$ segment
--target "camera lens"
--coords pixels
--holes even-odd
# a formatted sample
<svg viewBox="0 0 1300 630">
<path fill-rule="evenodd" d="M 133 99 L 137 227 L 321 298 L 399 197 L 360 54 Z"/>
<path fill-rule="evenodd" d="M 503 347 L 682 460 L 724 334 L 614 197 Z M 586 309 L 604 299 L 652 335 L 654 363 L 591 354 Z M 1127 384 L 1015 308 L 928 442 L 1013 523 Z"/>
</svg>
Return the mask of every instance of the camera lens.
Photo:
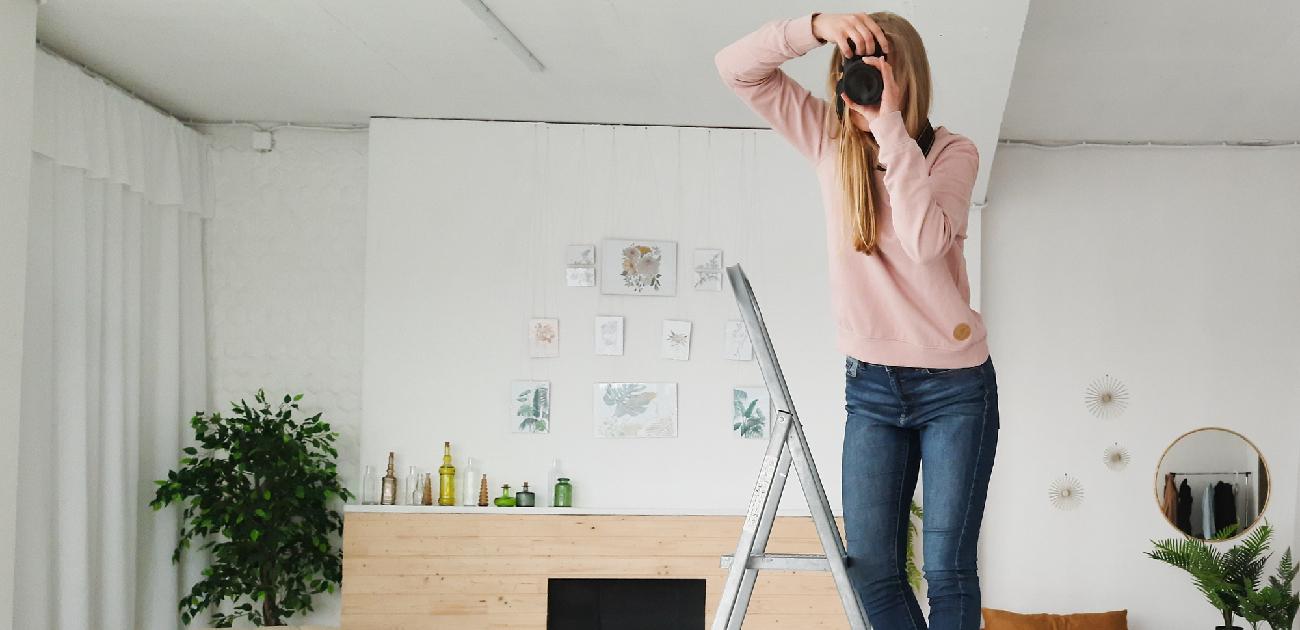
<svg viewBox="0 0 1300 630">
<path fill-rule="evenodd" d="M 855 57 L 846 61 L 843 67 L 843 92 L 854 102 L 861 105 L 875 105 L 880 102 L 883 92 L 883 77 L 877 68 L 863 62 L 861 57 Z"/>
</svg>

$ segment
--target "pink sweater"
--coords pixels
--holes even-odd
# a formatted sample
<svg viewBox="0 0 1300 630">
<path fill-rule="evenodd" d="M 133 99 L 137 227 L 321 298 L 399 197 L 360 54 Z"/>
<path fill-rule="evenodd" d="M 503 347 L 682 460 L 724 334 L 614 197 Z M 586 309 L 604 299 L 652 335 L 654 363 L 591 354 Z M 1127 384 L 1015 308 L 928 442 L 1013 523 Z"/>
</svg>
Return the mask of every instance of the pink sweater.
<svg viewBox="0 0 1300 630">
<path fill-rule="evenodd" d="M 771 22 L 720 51 L 715 62 L 725 83 L 813 164 L 820 184 L 826 216 L 830 284 L 840 352 L 863 361 L 896 366 L 955 368 L 980 365 L 989 357 L 982 317 L 969 306 L 970 293 L 963 253 L 970 199 L 978 170 L 979 156 L 974 142 L 941 126 L 935 128 L 935 141 L 927 158 L 907 131 L 899 111 L 872 120 L 870 128 L 880 148 L 878 161 L 888 169 L 874 172 L 876 191 L 887 191 L 877 206 L 880 220 L 877 252 L 870 256 L 857 252 L 846 235 L 835 140 L 829 138 L 824 123 L 828 102 L 816 97 L 779 69 L 779 65 L 822 45 L 812 33 L 811 16 Z"/>
</svg>

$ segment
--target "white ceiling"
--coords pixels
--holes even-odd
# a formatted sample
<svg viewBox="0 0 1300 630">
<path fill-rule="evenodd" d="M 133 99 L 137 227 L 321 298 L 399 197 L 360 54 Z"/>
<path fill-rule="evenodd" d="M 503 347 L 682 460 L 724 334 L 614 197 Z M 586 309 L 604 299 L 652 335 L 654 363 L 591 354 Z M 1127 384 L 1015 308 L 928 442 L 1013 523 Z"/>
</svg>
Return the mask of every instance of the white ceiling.
<svg viewBox="0 0 1300 630">
<path fill-rule="evenodd" d="M 715 51 L 770 19 L 813 11 L 892 10 L 910 18 L 925 38 L 935 77 L 936 95 L 932 120 L 973 138 L 990 158 L 995 148 L 1029 0 L 892 0 L 867 6 L 850 1 L 720 0 L 709 2 L 666 2 L 651 0 L 487 0 L 488 5 L 547 66 L 545 73 L 530 73 L 459 0 L 208 0 L 50 0 L 40 8 L 38 35 L 47 46 L 92 68 L 183 119 L 213 121 L 244 120 L 359 124 L 374 116 L 757 127 L 766 126 L 721 85 L 712 62 Z M 792 75 L 819 92 L 823 84 L 828 48 L 787 65 Z M 976 197 L 980 200 L 992 159 L 984 160 Z"/>
<path fill-rule="evenodd" d="M 1035 0 L 1030 8 L 1002 128 L 1002 138 L 1030 139 L 1151 140 L 1173 142 L 1300 140 L 1300 21 L 1300 3 L 1295 0 L 1256 0 L 1224 3 L 1216 0 Z"/>
</svg>

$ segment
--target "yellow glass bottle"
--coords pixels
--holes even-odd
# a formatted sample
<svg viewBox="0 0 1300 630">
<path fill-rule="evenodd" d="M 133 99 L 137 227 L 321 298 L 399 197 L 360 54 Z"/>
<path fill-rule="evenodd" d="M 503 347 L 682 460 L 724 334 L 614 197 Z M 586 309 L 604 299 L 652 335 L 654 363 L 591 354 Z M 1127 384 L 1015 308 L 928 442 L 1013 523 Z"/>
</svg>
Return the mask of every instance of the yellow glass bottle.
<svg viewBox="0 0 1300 630">
<path fill-rule="evenodd" d="M 438 505 L 443 506 L 455 506 L 455 468 L 452 462 L 450 442 L 444 442 L 444 453 L 442 466 L 438 468 L 440 479 L 440 487 L 438 501 Z"/>
</svg>

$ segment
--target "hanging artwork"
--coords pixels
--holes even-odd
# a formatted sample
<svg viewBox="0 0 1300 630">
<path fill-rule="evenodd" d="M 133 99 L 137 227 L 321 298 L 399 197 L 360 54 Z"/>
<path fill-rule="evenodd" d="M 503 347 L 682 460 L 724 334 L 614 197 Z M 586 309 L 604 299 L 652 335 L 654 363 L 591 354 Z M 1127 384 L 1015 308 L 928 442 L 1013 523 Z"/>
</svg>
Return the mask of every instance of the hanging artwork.
<svg viewBox="0 0 1300 630">
<path fill-rule="evenodd" d="M 594 389 L 595 436 L 606 438 L 677 437 L 677 387 L 675 383 L 596 383 Z"/>
<path fill-rule="evenodd" d="M 770 395 L 766 387 L 733 387 L 733 408 L 732 427 L 735 434 L 743 438 L 758 439 L 767 437 L 771 403 Z"/>
<path fill-rule="evenodd" d="M 1117 417 L 1123 413 L 1127 406 L 1129 397 L 1128 390 L 1123 383 L 1107 374 L 1091 383 L 1085 393 L 1084 402 L 1090 413 L 1099 418 L 1108 418 Z"/>
<path fill-rule="evenodd" d="M 753 346 L 743 321 L 736 320 L 726 322 L 724 330 L 724 357 L 731 360 L 749 361 L 753 359 Z"/>
<path fill-rule="evenodd" d="M 550 318 L 540 318 L 538 319 L 530 319 L 528 323 L 528 334 L 530 353 L 530 357 L 541 358 L 559 356 L 559 342 L 558 319 Z"/>
<path fill-rule="evenodd" d="M 595 245 L 571 245 L 566 247 L 566 284 L 570 287 L 588 287 L 595 286 L 596 271 Z"/>
<path fill-rule="evenodd" d="M 694 289 L 704 291 L 721 291 L 723 284 L 722 280 L 723 268 L 723 251 L 718 249 L 696 249 L 694 255 L 694 270 L 695 276 Z"/>
<path fill-rule="evenodd" d="M 677 273 L 676 266 L 676 243 L 667 241 L 629 240 L 609 239 L 604 241 L 603 246 L 606 252 L 601 264 L 601 274 L 604 279 L 601 285 L 602 292 L 608 294 L 658 296 L 671 296 L 676 294 Z"/>
<path fill-rule="evenodd" d="M 510 420 L 511 430 L 517 433 L 549 433 L 550 409 L 550 383 L 546 381 L 512 381 L 511 386 L 512 408 L 514 412 Z"/>
<path fill-rule="evenodd" d="M 1083 502 L 1084 490 L 1080 482 L 1068 474 L 1053 481 L 1049 489 L 1049 499 L 1054 507 L 1063 510 L 1072 510 L 1078 507 Z"/>
<path fill-rule="evenodd" d="M 1116 443 L 1104 450 L 1103 457 L 1103 461 L 1111 470 L 1118 471 L 1123 470 L 1129 464 L 1131 457 L 1128 449 Z"/>
<path fill-rule="evenodd" d="M 688 321 L 676 320 L 664 320 L 661 343 L 661 354 L 663 358 L 682 361 L 689 360 L 691 340 L 692 323 Z"/>
<path fill-rule="evenodd" d="M 624 354 L 624 318 L 620 316 L 600 316 L 595 319 L 594 337 L 595 341 L 595 355 L 620 356 Z"/>
</svg>

